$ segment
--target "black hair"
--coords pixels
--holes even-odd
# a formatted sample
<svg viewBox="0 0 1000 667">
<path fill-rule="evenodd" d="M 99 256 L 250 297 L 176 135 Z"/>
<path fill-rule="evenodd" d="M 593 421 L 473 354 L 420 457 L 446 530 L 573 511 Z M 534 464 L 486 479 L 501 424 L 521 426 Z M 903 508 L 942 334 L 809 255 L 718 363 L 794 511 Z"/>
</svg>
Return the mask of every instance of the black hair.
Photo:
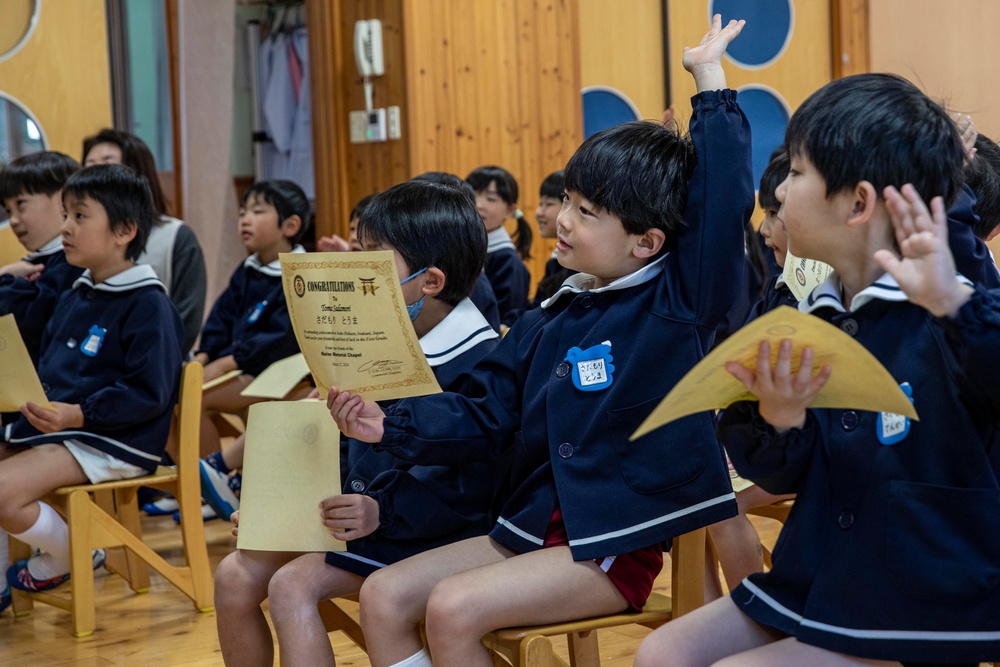
<svg viewBox="0 0 1000 667">
<path fill-rule="evenodd" d="M 398 184 L 375 196 L 361 215 L 357 232 L 363 243 L 383 244 L 394 248 L 413 272 L 431 266 L 439 268 L 446 276 L 445 286 L 437 299 L 454 306 L 469 295 L 482 270 L 486 257 L 487 238 L 484 225 L 473 200 L 464 189 L 432 182 L 412 180 Z"/>
<path fill-rule="evenodd" d="M 81 161 L 85 162 L 87 156 L 94 147 L 103 143 L 110 143 L 118 146 L 122 153 L 122 163 L 147 179 L 152 193 L 154 209 L 158 216 L 166 215 L 168 211 L 167 201 L 160 184 L 154 158 L 148 146 L 136 135 L 124 131 L 108 128 L 100 130 L 97 134 L 85 138 L 83 142 L 83 151 Z"/>
<path fill-rule="evenodd" d="M 302 189 L 295 183 L 289 180 L 275 179 L 256 181 L 245 192 L 241 200 L 241 209 L 245 207 L 250 198 L 255 196 L 275 208 L 278 214 L 278 224 L 279 228 L 285 220 L 294 215 L 298 216 L 301 221 L 300 228 L 296 234 L 288 239 L 294 247 L 304 238 L 310 226 L 310 205 L 307 197 Z"/>
<path fill-rule="evenodd" d="M 790 158 L 783 145 L 772 153 L 768 165 L 761 177 L 758 194 L 758 199 L 761 209 L 780 209 L 780 203 L 776 197 L 776 189 L 786 178 L 790 169 Z"/>
<path fill-rule="evenodd" d="M 372 193 L 374 194 L 367 195 L 361 198 L 355 205 L 351 211 L 349 218 L 350 221 L 360 217 L 366 207 L 377 193 Z"/>
<path fill-rule="evenodd" d="M 973 191 L 976 197 L 976 202 L 972 211 L 980 218 L 979 225 L 973 225 L 973 231 L 978 238 L 985 240 L 1000 223 L 1000 147 L 986 136 L 979 134 L 975 140 L 976 155 L 966 170 L 966 183 Z"/>
<path fill-rule="evenodd" d="M 828 197 L 854 187 L 863 180 L 871 183 L 880 198 L 885 187 L 911 183 L 926 202 L 940 195 L 948 207 L 961 186 L 964 152 L 956 127 L 946 111 L 907 80 L 894 74 L 871 73 L 845 77 L 828 83 L 807 98 L 791 118 L 786 130 L 785 143 L 792 158 L 806 156 L 824 178 Z"/>
<path fill-rule="evenodd" d="M 50 197 L 62 189 L 69 178 L 82 167 L 70 156 L 54 151 L 42 151 L 20 157 L 10 162 L 0 173 L 0 200 L 17 197 L 22 194 L 43 194 Z"/>
<path fill-rule="evenodd" d="M 546 197 L 562 199 L 565 190 L 564 183 L 564 170 L 559 170 L 549 174 L 543 181 L 540 186 L 539 193 L 539 197 Z"/>
<path fill-rule="evenodd" d="M 469 182 L 454 174 L 442 171 L 428 171 L 415 176 L 410 180 L 419 181 L 432 182 L 457 187 L 469 193 L 474 199 L 475 191 Z"/>
<path fill-rule="evenodd" d="M 533 237 L 533 232 L 530 224 L 525 218 L 522 212 L 516 208 L 519 197 L 518 184 L 513 175 L 504 168 L 494 165 L 486 165 L 474 169 L 465 179 L 476 193 L 487 190 L 491 183 L 495 183 L 496 192 L 503 201 L 515 208 L 514 216 L 517 226 L 514 242 L 518 253 L 524 259 L 529 258 Z"/>
<path fill-rule="evenodd" d="M 663 253 L 676 247 L 676 236 L 683 224 L 688 192 L 688 183 L 696 163 L 693 143 L 675 129 L 647 121 L 636 121 L 618 125 L 593 135 L 581 145 L 567 163 L 564 182 L 565 190 L 577 193 L 601 209 L 619 218 L 627 234 L 642 234 L 653 228 L 661 229 L 666 236 Z"/>
<path fill-rule="evenodd" d="M 80 200 L 88 198 L 98 202 L 104 209 L 107 215 L 111 231 L 116 234 L 135 224 L 136 235 L 126 248 L 126 258 L 135 262 L 144 251 L 150 230 L 156 218 L 148 179 L 122 164 L 101 164 L 82 169 L 69 178 L 62 189 L 64 207 L 68 199 Z"/>
</svg>

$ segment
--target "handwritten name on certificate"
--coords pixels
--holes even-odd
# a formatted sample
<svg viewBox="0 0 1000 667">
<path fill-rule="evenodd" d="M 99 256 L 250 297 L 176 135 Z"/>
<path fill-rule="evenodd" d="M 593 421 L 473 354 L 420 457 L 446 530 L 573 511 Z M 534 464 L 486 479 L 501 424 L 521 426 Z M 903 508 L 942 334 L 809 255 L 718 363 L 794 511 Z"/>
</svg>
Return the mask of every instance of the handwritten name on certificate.
<svg viewBox="0 0 1000 667">
<path fill-rule="evenodd" d="M 237 545 L 238 549 L 290 552 L 345 551 L 345 543 L 334 538 L 323 524 L 319 502 L 340 493 L 340 434 L 324 402 L 318 401 L 260 402 L 250 407 L 247 425 L 239 528 Z"/>
<path fill-rule="evenodd" d="M 16 412 L 29 401 L 46 408 L 51 408 L 28 352 L 21 336 L 13 315 L 0 316 L 0 412 Z"/>
<path fill-rule="evenodd" d="M 368 401 L 409 397 L 441 392 L 440 388 L 420 346 L 406 310 L 392 251 L 342 252 L 280 255 L 283 285 L 295 335 L 318 387 L 324 395 L 332 385 L 362 396 Z"/>
<path fill-rule="evenodd" d="M 914 406 L 900 385 L 883 365 L 862 345 L 838 328 L 819 318 L 786 306 L 781 306 L 750 323 L 729 337 L 696 365 L 680 380 L 629 439 L 634 440 L 659 427 L 679 418 L 700 412 L 728 406 L 737 401 L 755 401 L 756 397 L 725 369 L 725 364 L 732 359 L 755 369 L 759 342 L 768 339 L 771 347 L 771 364 L 776 361 L 780 340 L 788 339 L 793 341 L 791 371 L 798 372 L 803 349 L 808 346 L 814 350 L 813 377 L 826 365 L 832 366 L 832 375 L 809 406 L 817 408 L 850 408 L 901 415 L 916 420 L 918 416 Z"/>
</svg>

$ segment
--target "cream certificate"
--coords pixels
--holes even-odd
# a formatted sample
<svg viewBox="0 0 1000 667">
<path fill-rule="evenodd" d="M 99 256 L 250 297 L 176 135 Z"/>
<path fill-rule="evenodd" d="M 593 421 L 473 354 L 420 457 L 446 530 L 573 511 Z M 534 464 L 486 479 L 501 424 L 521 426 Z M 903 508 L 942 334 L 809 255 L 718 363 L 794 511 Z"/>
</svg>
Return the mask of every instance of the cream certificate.
<svg viewBox="0 0 1000 667">
<path fill-rule="evenodd" d="M 816 375 L 824 365 L 830 365 L 833 371 L 829 380 L 816 396 L 810 407 L 825 408 L 850 408 L 898 414 L 917 420 L 918 416 L 912 403 L 896 381 L 875 357 L 859 343 L 836 327 L 819 318 L 786 306 L 782 306 L 751 322 L 724 341 L 681 379 L 632 436 L 633 440 L 673 420 L 699 412 L 725 407 L 735 402 L 757 398 L 723 367 L 727 361 L 734 360 L 749 368 L 755 368 L 758 346 L 761 340 L 771 341 L 772 365 L 776 359 L 780 340 L 789 339 L 793 342 L 792 372 L 797 371 L 803 349 L 810 346 L 814 352 L 813 371 Z"/>
<path fill-rule="evenodd" d="M 281 254 L 282 277 L 288 308 L 297 340 L 322 395 L 332 386 L 361 395 L 368 401 L 424 395 L 441 391 L 421 348 L 406 310 L 392 253 L 388 251 L 376 252 Z"/>
<path fill-rule="evenodd" d="M 0 316 L 0 412 L 16 412 L 29 401 L 46 408 L 51 407 L 43 389 L 35 368 L 21 336 L 13 315 Z"/>
<path fill-rule="evenodd" d="M 204 383 L 202 387 L 203 392 L 209 390 L 226 383 L 242 374 L 242 371 L 238 369 L 234 369 Z"/>
<path fill-rule="evenodd" d="M 310 372 L 303 354 L 299 353 L 273 363 L 261 373 L 241 392 L 241 396 L 275 399 L 282 399 L 298 385 Z"/>
<path fill-rule="evenodd" d="M 28 252 L 24 246 L 19 242 L 13 230 L 9 225 L 4 224 L 0 226 L 0 267 L 13 263 L 22 259 Z"/>
<path fill-rule="evenodd" d="M 790 253 L 786 253 L 783 277 L 787 286 L 798 301 L 804 300 L 816 287 L 824 282 L 833 270 L 831 266 L 817 260 L 800 258 Z"/>
<path fill-rule="evenodd" d="M 334 539 L 322 522 L 319 504 L 324 499 L 340 494 L 340 433 L 324 401 L 299 401 L 258 403 L 250 407 L 247 425 L 237 548 L 262 551 L 305 552 L 345 551 L 345 542 Z"/>
</svg>

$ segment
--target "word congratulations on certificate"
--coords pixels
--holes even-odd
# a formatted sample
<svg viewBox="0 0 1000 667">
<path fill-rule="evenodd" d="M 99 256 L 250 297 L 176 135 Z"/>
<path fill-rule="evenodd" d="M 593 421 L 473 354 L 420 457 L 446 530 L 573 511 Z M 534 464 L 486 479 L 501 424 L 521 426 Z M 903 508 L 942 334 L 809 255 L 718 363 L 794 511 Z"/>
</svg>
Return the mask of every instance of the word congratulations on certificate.
<svg viewBox="0 0 1000 667">
<path fill-rule="evenodd" d="M 318 387 L 324 394 L 331 386 L 360 395 L 367 400 L 394 399 L 440 392 L 440 388 L 421 348 L 406 310 L 392 251 L 281 254 L 282 280 L 291 321 L 301 350 Z"/>
</svg>

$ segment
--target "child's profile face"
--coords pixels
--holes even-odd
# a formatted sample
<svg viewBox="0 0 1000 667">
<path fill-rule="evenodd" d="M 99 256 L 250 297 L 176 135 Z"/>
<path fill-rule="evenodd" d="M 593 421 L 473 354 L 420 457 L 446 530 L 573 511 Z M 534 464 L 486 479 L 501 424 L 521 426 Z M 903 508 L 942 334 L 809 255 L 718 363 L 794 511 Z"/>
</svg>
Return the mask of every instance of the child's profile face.
<svg viewBox="0 0 1000 667">
<path fill-rule="evenodd" d="M 595 275 L 601 284 L 606 284 L 641 267 L 645 262 L 636 259 L 631 252 L 638 237 L 626 232 L 620 218 L 597 207 L 579 193 L 566 191 L 567 200 L 558 216 L 557 231 L 557 257 L 560 265 L 579 272 Z"/>
<path fill-rule="evenodd" d="M 269 257 L 273 255 L 276 260 L 277 253 L 290 249 L 291 245 L 282 231 L 277 209 L 271 204 L 267 202 L 258 194 L 251 194 L 239 211 L 239 230 L 241 241 L 249 252 Z"/>
<path fill-rule="evenodd" d="M 484 222 L 487 232 L 491 232 L 502 226 L 506 220 L 512 217 L 516 207 L 508 203 L 498 194 L 495 181 L 491 181 L 485 190 L 475 192 L 477 208 Z"/>
<path fill-rule="evenodd" d="M 411 269 L 401 255 L 395 248 L 384 243 L 375 242 L 370 239 L 362 239 L 358 242 L 363 251 L 392 251 L 398 278 L 400 282 L 411 276 L 417 269 Z M 410 305 L 417 302 L 423 295 L 422 289 L 423 281 L 420 276 L 401 285 L 405 304 Z"/>
<path fill-rule="evenodd" d="M 63 220 L 63 207 L 61 199 L 61 193 L 57 192 L 51 196 L 42 193 L 28 194 L 24 193 L 3 200 L 3 205 L 9 217 L 10 226 L 21 243 L 29 252 L 34 252 L 59 236 Z"/>
<path fill-rule="evenodd" d="M 128 233 L 118 234 L 112 231 L 106 210 L 101 203 L 89 197 L 66 197 L 66 217 L 62 226 L 63 246 L 67 261 L 72 265 L 91 270 L 93 274 L 101 274 L 106 267 L 118 264 L 124 261 L 128 240 L 122 241 Z"/>
<path fill-rule="evenodd" d="M 764 237 L 766 245 L 774 252 L 775 258 L 779 266 L 784 266 L 787 250 L 787 233 L 785 229 L 784 223 L 780 216 L 781 212 L 780 209 L 766 208 L 764 217 L 760 227 L 760 233 Z"/>
<path fill-rule="evenodd" d="M 804 153 L 792 157 L 789 172 L 785 180 L 776 187 L 775 196 L 782 205 L 780 211 L 787 237 L 786 250 L 798 257 L 820 260 L 829 263 L 831 251 L 843 236 L 844 224 L 851 214 L 852 193 L 847 191 L 827 197 L 826 183 L 823 176 Z"/>
<path fill-rule="evenodd" d="M 364 249 L 358 239 L 357 230 L 360 217 L 352 217 L 349 222 L 349 236 L 348 240 L 351 251 L 361 251 Z"/>
<path fill-rule="evenodd" d="M 122 149 L 117 144 L 109 142 L 105 142 L 94 145 L 84 158 L 84 167 L 87 167 L 98 164 L 121 164 L 123 159 Z"/>
<path fill-rule="evenodd" d="M 542 238 L 556 238 L 557 232 L 557 219 L 563 203 L 562 199 L 548 196 L 541 196 L 538 208 L 536 210 L 536 218 L 538 223 L 539 233 Z"/>
</svg>

